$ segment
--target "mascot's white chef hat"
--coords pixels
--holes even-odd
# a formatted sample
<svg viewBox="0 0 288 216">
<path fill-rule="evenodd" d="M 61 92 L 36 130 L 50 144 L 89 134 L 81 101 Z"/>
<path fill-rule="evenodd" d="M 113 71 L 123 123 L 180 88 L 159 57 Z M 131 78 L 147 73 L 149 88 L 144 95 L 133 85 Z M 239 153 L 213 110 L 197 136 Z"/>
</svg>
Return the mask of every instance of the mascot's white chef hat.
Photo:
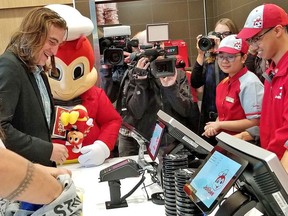
<svg viewBox="0 0 288 216">
<path fill-rule="evenodd" d="M 57 4 L 51 4 L 46 6 L 44 6 L 56 12 L 67 22 L 68 30 L 68 34 L 67 41 L 71 41 L 79 38 L 84 35 L 87 36 L 91 34 L 94 28 L 93 22 L 88 18 L 84 16 L 76 9 L 72 7 L 67 5 Z"/>
</svg>

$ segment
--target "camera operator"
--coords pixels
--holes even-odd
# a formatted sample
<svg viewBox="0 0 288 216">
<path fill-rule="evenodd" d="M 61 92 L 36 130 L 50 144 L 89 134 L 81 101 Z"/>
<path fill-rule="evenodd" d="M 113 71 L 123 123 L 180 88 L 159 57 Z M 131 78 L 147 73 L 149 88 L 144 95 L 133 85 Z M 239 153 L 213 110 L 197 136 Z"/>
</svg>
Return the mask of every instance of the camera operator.
<svg viewBox="0 0 288 216">
<path fill-rule="evenodd" d="M 164 57 L 160 56 L 155 60 L 151 61 L 150 57 L 144 56 L 138 60 L 136 66 L 129 70 L 127 79 L 125 79 L 123 90 L 120 97 L 122 102 L 121 104 L 117 103 L 117 107 L 119 110 L 119 105 L 122 110 L 121 114 L 124 121 L 133 126 L 145 137 L 149 140 L 152 134 L 157 118 L 157 113 L 160 109 L 174 117 L 183 124 L 192 109 L 193 103 L 187 78 L 186 77 L 185 71 L 175 69 L 175 73 L 169 76 L 156 78 L 151 71 L 156 61 Z M 119 140 L 119 156 L 137 155 L 138 153 L 139 146 L 136 140 L 130 136 L 129 132 L 120 129 Z M 167 137 L 162 139 L 167 144 Z"/>
<path fill-rule="evenodd" d="M 130 55 L 132 55 L 128 52 L 123 52 L 124 56 L 124 64 L 122 65 L 116 65 L 104 64 L 103 59 L 101 62 L 100 74 L 101 78 L 101 87 L 105 92 L 112 103 L 114 103 L 117 99 L 120 87 L 121 82 L 124 76 L 125 72 L 128 68 L 127 63 L 130 62 Z"/>
<path fill-rule="evenodd" d="M 215 101 L 216 93 L 216 87 L 221 80 L 227 76 L 219 67 L 216 60 L 216 55 L 214 52 L 218 47 L 222 39 L 229 35 L 238 33 L 238 30 L 235 24 L 230 19 L 226 18 L 222 18 L 216 23 L 214 31 L 210 33 L 207 37 L 202 37 L 202 35 L 197 35 L 197 41 L 196 45 L 198 52 L 197 58 L 192 71 L 191 79 L 191 83 L 192 87 L 197 88 L 203 87 L 203 92 L 202 101 L 199 124 L 199 129 L 198 134 L 201 135 L 204 131 L 204 127 L 207 122 L 211 121 L 215 121 L 217 117 L 217 113 Z M 216 140 L 214 138 L 210 138 L 202 137 L 214 146 L 216 144 Z"/>
<path fill-rule="evenodd" d="M 154 46 L 146 41 L 146 30 L 136 33 L 132 38 L 127 40 L 127 44 L 123 47 L 123 64 L 105 64 L 104 59 L 101 60 L 100 77 L 101 75 L 101 87 L 105 92 L 108 96 L 111 102 L 113 103 L 117 100 L 121 86 L 122 79 L 124 78 L 125 73 L 128 68 L 128 64 L 132 62 L 137 56 L 141 52 L 148 48 L 152 48 Z M 100 41 L 103 41 L 103 37 Z M 102 48 L 104 49 L 108 47 Z M 101 57 L 104 58 L 104 56 Z M 101 48 L 100 51 L 101 53 Z"/>
</svg>

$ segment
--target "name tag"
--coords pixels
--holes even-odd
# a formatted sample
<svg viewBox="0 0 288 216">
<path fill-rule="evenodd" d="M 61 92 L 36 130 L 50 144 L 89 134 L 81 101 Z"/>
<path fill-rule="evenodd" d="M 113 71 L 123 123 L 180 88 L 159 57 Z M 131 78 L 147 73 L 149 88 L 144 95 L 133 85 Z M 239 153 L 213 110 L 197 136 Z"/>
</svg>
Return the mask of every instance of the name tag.
<svg viewBox="0 0 288 216">
<path fill-rule="evenodd" d="M 226 101 L 232 103 L 234 103 L 234 99 L 228 96 L 226 96 Z"/>
</svg>

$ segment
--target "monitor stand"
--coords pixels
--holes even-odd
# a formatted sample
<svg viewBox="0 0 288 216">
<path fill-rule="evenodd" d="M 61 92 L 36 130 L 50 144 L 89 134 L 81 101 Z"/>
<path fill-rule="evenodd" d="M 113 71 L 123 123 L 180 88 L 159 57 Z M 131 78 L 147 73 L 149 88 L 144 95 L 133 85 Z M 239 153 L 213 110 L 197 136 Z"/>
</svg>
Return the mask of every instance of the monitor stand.
<svg viewBox="0 0 288 216">
<path fill-rule="evenodd" d="M 135 134 L 132 132 L 131 131 L 131 136 L 136 140 L 139 146 L 138 158 L 137 162 L 142 169 L 147 170 L 153 171 L 154 169 L 152 165 L 147 162 L 144 158 L 144 154 L 146 150 L 146 142 L 141 139 Z"/>
<path fill-rule="evenodd" d="M 145 170 L 149 170 L 152 171 L 154 170 L 153 166 L 144 159 L 144 154 L 146 150 L 146 146 L 144 142 L 140 143 L 138 141 L 139 146 L 138 161 L 137 161 L 140 167 L 141 167 Z"/>
<path fill-rule="evenodd" d="M 261 204 L 252 199 L 248 196 L 244 194 L 240 191 L 238 190 L 228 197 L 222 204 L 216 213 L 215 216 L 229 215 L 234 216 L 252 215 L 256 215 L 248 212 L 253 212 L 253 209 L 257 209 L 259 215 L 262 215 L 262 212 L 258 210 L 260 209 L 261 211 Z"/>
</svg>

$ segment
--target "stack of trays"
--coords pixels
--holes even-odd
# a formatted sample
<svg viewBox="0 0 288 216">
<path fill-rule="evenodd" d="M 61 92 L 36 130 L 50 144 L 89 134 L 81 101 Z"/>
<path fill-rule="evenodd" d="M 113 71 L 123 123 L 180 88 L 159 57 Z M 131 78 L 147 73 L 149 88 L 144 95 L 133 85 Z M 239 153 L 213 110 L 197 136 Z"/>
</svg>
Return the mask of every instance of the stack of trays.
<svg viewBox="0 0 288 216">
<path fill-rule="evenodd" d="M 190 199 L 183 190 L 183 188 L 186 183 L 191 177 L 193 175 L 194 171 L 194 170 L 189 168 L 187 169 L 180 169 L 176 171 L 175 170 L 174 176 L 175 174 L 175 185 L 176 205 L 176 212 L 177 216 L 203 216 L 204 214 L 199 209 Z"/>
<path fill-rule="evenodd" d="M 188 168 L 188 159 L 187 155 L 178 155 L 168 154 L 170 155 L 166 155 L 163 159 L 163 167 L 162 171 L 163 177 L 163 189 L 164 193 L 165 209 L 166 216 L 175 216 L 177 215 L 176 206 L 176 201 L 175 180 L 175 174 L 174 176 L 175 171 L 176 171 L 180 169 Z"/>
</svg>

